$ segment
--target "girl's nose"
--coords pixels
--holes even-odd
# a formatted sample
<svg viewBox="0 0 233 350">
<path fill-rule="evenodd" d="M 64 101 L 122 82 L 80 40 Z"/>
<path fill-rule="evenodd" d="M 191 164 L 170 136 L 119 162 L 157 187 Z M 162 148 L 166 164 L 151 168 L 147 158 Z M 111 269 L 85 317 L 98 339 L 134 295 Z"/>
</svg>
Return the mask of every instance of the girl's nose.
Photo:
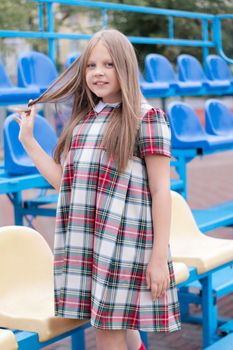
<svg viewBox="0 0 233 350">
<path fill-rule="evenodd" d="M 104 73 L 102 69 L 97 67 L 94 72 L 95 77 L 96 76 L 100 76 L 104 75 Z"/>
</svg>

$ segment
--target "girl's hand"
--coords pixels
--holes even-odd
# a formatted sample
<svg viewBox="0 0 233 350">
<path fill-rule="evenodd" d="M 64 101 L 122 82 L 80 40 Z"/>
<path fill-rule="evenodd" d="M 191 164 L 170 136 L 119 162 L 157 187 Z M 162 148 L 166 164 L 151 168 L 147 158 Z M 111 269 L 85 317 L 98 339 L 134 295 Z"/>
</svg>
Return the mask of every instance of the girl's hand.
<svg viewBox="0 0 233 350">
<path fill-rule="evenodd" d="M 25 145 L 33 139 L 34 120 L 35 118 L 35 106 L 34 104 L 31 108 L 26 111 L 24 110 L 20 110 L 16 109 L 16 111 L 20 116 L 20 117 L 17 115 L 14 116 L 14 118 L 19 125 L 20 126 L 19 139 L 23 145 Z"/>
<path fill-rule="evenodd" d="M 166 259 L 162 260 L 161 258 L 156 258 L 158 257 L 151 256 L 147 269 L 146 274 L 147 287 L 151 290 L 152 300 L 155 301 L 155 299 L 164 296 L 165 292 L 169 287 L 170 283 L 170 278 L 169 273 L 168 264 Z"/>
</svg>

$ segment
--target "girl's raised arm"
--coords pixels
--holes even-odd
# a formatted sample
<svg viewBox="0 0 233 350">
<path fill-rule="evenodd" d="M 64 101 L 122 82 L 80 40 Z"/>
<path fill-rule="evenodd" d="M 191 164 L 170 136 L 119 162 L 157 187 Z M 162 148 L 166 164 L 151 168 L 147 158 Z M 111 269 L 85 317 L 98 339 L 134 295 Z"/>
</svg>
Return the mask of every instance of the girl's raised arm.
<svg viewBox="0 0 233 350">
<path fill-rule="evenodd" d="M 15 119 L 20 126 L 19 140 L 20 140 L 24 148 L 35 165 L 38 170 L 55 189 L 58 190 L 60 189 L 61 180 L 62 176 L 62 165 L 58 164 L 44 151 L 36 140 L 33 135 L 34 124 L 35 114 L 35 106 L 34 104 L 29 112 L 17 110 L 17 112 L 21 117 L 21 118 L 15 115 Z"/>
</svg>

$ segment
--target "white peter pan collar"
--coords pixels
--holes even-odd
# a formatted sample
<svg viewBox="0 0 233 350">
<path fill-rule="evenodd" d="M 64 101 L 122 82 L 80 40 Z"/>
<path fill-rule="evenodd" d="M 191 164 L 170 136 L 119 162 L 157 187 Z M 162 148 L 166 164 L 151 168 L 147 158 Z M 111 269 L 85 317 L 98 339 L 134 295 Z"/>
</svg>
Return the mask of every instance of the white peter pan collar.
<svg viewBox="0 0 233 350">
<path fill-rule="evenodd" d="M 94 111 L 97 113 L 99 113 L 106 107 L 111 107 L 115 108 L 119 106 L 121 103 L 122 102 L 110 103 L 104 103 L 101 99 L 98 104 L 94 107 Z"/>
</svg>

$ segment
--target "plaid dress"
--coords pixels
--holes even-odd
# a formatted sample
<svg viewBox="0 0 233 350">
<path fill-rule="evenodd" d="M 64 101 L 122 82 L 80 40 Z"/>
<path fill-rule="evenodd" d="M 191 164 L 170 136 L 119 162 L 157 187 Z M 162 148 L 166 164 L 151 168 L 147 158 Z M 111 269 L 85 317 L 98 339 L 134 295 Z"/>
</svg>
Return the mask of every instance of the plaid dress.
<svg viewBox="0 0 233 350">
<path fill-rule="evenodd" d="M 71 147 L 64 168 L 63 179 L 58 200 L 55 241 L 55 313 L 58 317 L 81 319 L 89 319 L 93 327 L 104 329 L 136 329 L 146 331 L 174 331 L 180 329 L 179 307 L 172 263 L 169 256 L 168 266 L 170 273 L 170 288 L 166 291 L 165 296 L 152 302 L 151 292 L 146 286 L 146 270 L 150 257 L 153 244 L 153 236 L 151 206 L 151 198 L 144 158 L 145 154 L 160 154 L 170 157 L 170 131 L 164 113 L 158 109 L 150 109 L 142 119 L 135 148 L 135 157 L 130 160 L 124 173 L 118 173 L 115 162 L 107 156 L 106 152 L 101 146 L 104 131 L 113 107 L 106 105 L 100 113 L 92 111 L 74 129 Z"/>
</svg>

